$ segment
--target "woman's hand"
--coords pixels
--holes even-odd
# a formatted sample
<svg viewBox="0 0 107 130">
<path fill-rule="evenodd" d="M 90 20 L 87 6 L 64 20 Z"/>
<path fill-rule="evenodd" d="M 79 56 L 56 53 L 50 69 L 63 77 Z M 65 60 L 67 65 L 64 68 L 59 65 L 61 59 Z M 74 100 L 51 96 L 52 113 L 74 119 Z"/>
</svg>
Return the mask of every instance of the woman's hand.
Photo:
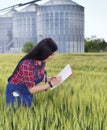
<svg viewBox="0 0 107 130">
<path fill-rule="evenodd" d="M 58 85 L 61 81 L 61 79 L 62 81 L 61 76 L 55 76 L 57 77 L 52 77 L 50 80 L 51 83 L 53 87 Z"/>
</svg>

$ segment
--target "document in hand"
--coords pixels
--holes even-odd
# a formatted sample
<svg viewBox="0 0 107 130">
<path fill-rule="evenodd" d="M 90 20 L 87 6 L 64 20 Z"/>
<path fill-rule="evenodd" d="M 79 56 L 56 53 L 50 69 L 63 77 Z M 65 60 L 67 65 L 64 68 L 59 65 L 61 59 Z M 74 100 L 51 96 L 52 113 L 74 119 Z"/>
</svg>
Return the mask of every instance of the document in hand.
<svg viewBox="0 0 107 130">
<path fill-rule="evenodd" d="M 64 69 L 60 70 L 62 71 L 56 76 L 61 76 L 61 80 L 62 79 L 60 83 L 56 86 L 55 85 L 52 89 L 51 87 L 51 90 L 55 88 L 65 81 L 71 74 L 72 76 L 72 69 L 70 65 L 68 65 L 70 64 L 66 65 Z"/>
</svg>

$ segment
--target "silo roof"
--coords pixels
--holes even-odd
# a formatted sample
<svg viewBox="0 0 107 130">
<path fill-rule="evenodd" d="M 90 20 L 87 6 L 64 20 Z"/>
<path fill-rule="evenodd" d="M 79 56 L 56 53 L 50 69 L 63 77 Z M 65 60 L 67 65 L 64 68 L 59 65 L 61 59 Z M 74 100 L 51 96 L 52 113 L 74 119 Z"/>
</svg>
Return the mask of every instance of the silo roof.
<svg viewBox="0 0 107 130">
<path fill-rule="evenodd" d="M 34 12 L 37 10 L 36 7 L 39 6 L 39 5 L 32 3 L 31 4 L 24 8 L 19 11 L 22 12 L 31 12 L 29 11 Z"/>
<path fill-rule="evenodd" d="M 77 3 L 70 0 L 51 0 L 47 2 L 43 5 L 80 5 L 78 4 Z"/>
<path fill-rule="evenodd" d="M 14 9 L 9 10 L 7 13 L 6 13 L 1 16 L 3 17 L 13 17 L 14 13 L 18 12 Z"/>
</svg>

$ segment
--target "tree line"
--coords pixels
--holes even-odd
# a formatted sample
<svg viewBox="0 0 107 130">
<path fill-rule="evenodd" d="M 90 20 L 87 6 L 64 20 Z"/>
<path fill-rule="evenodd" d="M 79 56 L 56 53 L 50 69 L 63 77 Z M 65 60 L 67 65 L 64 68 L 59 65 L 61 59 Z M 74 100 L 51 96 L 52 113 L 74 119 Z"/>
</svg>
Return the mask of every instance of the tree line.
<svg viewBox="0 0 107 130">
<path fill-rule="evenodd" d="M 86 38 L 84 42 L 85 44 L 85 52 L 102 52 L 107 51 L 107 42 L 102 38 L 98 38 L 95 36 L 90 37 L 92 38 Z"/>
<path fill-rule="evenodd" d="M 84 41 L 85 46 L 84 44 L 85 49 L 85 52 L 102 52 L 107 51 L 107 42 L 102 38 L 98 38 L 95 36 L 91 36 L 91 38 L 86 38 Z M 34 47 L 34 43 L 29 41 L 30 42 L 25 42 L 24 46 L 22 50 L 23 52 L 27 53 Z"/>
</svg>

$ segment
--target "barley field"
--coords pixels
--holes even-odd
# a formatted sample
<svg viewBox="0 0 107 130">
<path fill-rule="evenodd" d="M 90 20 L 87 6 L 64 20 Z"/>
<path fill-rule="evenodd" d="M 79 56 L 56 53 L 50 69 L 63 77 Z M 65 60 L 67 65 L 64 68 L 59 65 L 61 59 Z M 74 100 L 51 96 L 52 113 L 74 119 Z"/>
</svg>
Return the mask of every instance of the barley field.
<svg viewBox="0 0 107 130">
<path fill-rule="evenodd" d="M 65 64 L 70 64 L 73 70 L 73 76 L 68 78 L 65 82 L 56 88 L 55 89 L 42 92 L 34 94 L 33 104 L 31 109 L 24 108 L 22 107 L 18 109 L 7 108 L 5 102 L 5 90 L 7 82 L 7 78 L 10 76 L 16 65 L 21 58 L 25 54 L 0 54 L 0 130 L 107 130 L 107 53 L 89 53 L 85 54 L 56 54 L 54 58 L 46 64 L 46 69 L 48 73 L 48 76 L 57 75 L 60 71 L 62 69 L 67 65 Z"/>
</svg>

